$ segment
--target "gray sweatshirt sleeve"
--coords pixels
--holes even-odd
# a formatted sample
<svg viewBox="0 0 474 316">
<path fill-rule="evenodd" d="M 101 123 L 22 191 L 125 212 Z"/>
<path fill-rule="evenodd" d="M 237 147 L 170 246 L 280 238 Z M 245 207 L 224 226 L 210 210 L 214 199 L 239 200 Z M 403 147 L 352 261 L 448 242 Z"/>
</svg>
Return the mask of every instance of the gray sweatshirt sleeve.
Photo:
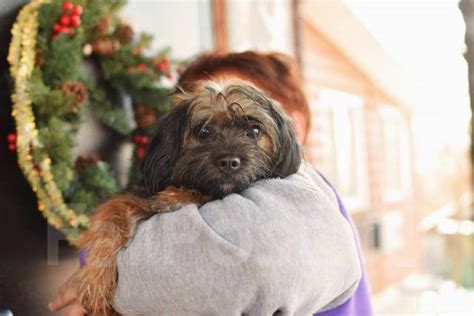
<svg viewBox="0 0 474 316">
<path fill-rule="evenodd" d="M 341 304 L 350 297 L 357 287 L 361 273 L 355 242 L 350 226 L 340 213 L 334 193 L 314 170 L 303 165 L 298 173 L 285 179 L 272 179 L 258 182 L 241 194 L 232 194 L 221 200 L 211 202 L 198 209 L 194 204 L 172 213 L 156 215 L 140 225 L 134 238 L 118 257 L 119 278 L 115 299 L 115 308 L 124 315 L 270 315 L 278 311 L 282 315 L 309 315 Z"/>
</svg>

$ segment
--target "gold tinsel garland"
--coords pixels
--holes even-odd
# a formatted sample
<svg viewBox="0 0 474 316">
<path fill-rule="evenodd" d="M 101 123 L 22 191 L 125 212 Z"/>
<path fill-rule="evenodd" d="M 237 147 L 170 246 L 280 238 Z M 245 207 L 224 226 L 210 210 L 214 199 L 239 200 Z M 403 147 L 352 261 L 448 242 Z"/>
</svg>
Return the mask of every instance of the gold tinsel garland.
<svg viewBox="0 0 474 316">
<path fill-rule="evenodd" d="M 35 118 L 31 107 L 32 103 L 27 90 L 27 83 L 32 74 L 35 64 L 35 55 L 36 39 L 38 28 L 38 8 L 51 0 L 33 0 L 22 8 L 12 29 L 12 38 L 9 48 L 8 62 L 10 63 L 10 74 L 14 81 L 14 92 L 12 96 L 13 107 L 12 114 L 16 121 L 18 163 L 26 176 L 38 198 L 38 208 L 44 215 L 53 227 L 60 229 L 68 225 L 74 228 L 81 227 L 87 227 L 89 219 L 86 215 L 78 215 L 66 205 L 61 192 L 55 183 L 53 175 L 50 169 L 51 160 L 48 156 L 40 161 L 36 161 L 33 155 L 35 148 L 40 148 L 41 144 L 38 138 L 38 131 L 35 124 Z M 72 244 L 75 240 L 69 240 Z"/>
</svg>

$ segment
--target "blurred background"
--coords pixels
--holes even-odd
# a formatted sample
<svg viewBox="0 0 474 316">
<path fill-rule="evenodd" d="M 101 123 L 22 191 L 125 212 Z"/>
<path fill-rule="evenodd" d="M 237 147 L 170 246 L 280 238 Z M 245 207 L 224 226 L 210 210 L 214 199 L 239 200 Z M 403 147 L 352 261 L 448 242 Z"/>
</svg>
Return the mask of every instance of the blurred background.
<svg viewBox="0 0 474 316">
<path fill-rule="evenodd" d="M 154 35 L 156 48 L 171 46 L 173 58 L 186 59 L 208 50 L 229 51 L 279 51 L 293 56 L 299 63 L 311 108 L 312 124 L 309 139 L 305 147 L 306 159 L 332 181 L 352 216 L 359 232 L 377 315 L 474 315 L 474 219 L 472 195 L 471 114 L 469 79 L 473 80 L 471 90 L 474 94 L 474 46 L 474 0 L 395 0 L 389 1 L 315 0 L 130 0 L 123 15 L 136 29 Z M 59 248 L 60 262 L 47 265 L 45 244 L 48 237 L 46 223 L 37 213 L 34 197 L 15 163 L 15 158 L 2 142 L 1 201 L 6 213 L 0 218 L 1 262 L 4 273 L 0 273 L 0 308 L 14 308 L 36 315 L 45 313 L 46 301 L 77 263 L 74 250 L 64 244 Z M 2 74 L 6 73 L 6 54 L 9 38 L 8 33 L 17 11 L 25 1 L 3 0 L 0 6 L 0 53 Z M 13 125 L 10 117 L 8 80 L 4 74 L 1 79 L 1 132 L 4 136 Z M 4 259 L 6 248 L 11 254 Z M 470 75 L 468 62 L 472 62 Z"/>
</svg>

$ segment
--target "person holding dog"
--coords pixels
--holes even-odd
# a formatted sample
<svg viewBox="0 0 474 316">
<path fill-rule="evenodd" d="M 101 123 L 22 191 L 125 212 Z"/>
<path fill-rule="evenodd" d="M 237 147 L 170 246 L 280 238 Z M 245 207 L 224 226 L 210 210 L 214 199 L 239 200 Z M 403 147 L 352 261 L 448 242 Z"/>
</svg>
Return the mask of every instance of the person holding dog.
<svg viewBox="0 0 474 316">
<path fill-rule="evenodd" d="M 181 242 L 169 244 L 167 250 L 168 262 L 154 264 L 142 258 L 144 253 L 162 255 L 155 245 L 149 245 L 149 240 L 155 240 L 163 221 L 147 221 L 140 227 L 136 237 L 122 253 L 119 262 L 119 276 L 115 304 L 123 314 L 148 314 L 163 313 L 164 305 L 175 302 L 166 308 L 167 314 L 183 315 L 204 313 L 196 306 L 213 305 L 204 314 L 238 313 L 251 315 L 270 314 L 309 314 L 319 311 L 318 315 L 332 316 L 347 315 L 371 315 L 370 299 L 361 259 L 354 247 L 356 235 L 344 206 L 326 180 L 308 168 L 301 172 L 308 179 L 298 178 L 300 171 L 287 182 L 274 184 L 277 180 L 262 184 L 256 188 L 251 188 L 244 197 L 262 207 L 258 211 L 264 213 L 268 205 L 276 205 L 280 208 L 297 208 L 302 210 L 313 206 L 308 203 L 326 204 L 320 199 L 312 200 L 311 190 L 298 192 L 309 178 L 332 202 L 322 209 L 337 207 L 340 218 L 325 218 L 328 227 L 347 225 L 343 240 L 318 239 L 335 231 L 321 229 L 314 243 L 320 242 L 319 248 L 324 249 L 338 245 L 349 254 L 347 260 L 330 261 L 338 255 L 330 252 L 317 251 L 319 257 L 300 256 L 298 251 L 303 252 L 310 248 L 298 247 L 307 240 L 300 240 L 297 234 L 286 239 L 291 240 L 296 236 L 297 243 L 281 241 L 282 245 L 293 245 L 287 249 L 291 255 L 291 262 L 276 264 L 283 257 L 278 253 L 285 246 L 262 244 L 251 238 L 252 252 L 259 248 L 259 253 L 269 251 L 270 262 L 266 262 L 265 269 L 259 270 L 262 258 L 258 257 L 257 264 L 246 264 L 252 261 L 252 253 L 239 253 L 240 249 L 233 249 L 243 261 L 235 262 L 236 254 L 224 255 L 220 252 L 207 263 L 199 262 L 200 254 L 180 254 Z M 265 54 L 253 52 L 245 52 L 222 55 L 208 54 L 199 57 L 186 68 L 179 79 L 178 86 L 185 91 L 197 91 L 208 80 L 216 81 L 236 78 L 250 82 L 282 105 L 293 119 L 298 140 L 304 144 L 310 125 L 310 112 L 296 69 L 289 58 L 280 54 Z M 66 283 L 49 306 L 54 311 L 72 304 L 68 315 L 85 315 L 84 309 L 75 302 L 76 296 L 73 285 Z M 201 212 L 231 212 L 226 215 L 239 214 L 240 209 L 247 207 L 244 201 L 225 198 L 221 205 L 203 205 Z M 311 288 L 311 282 L 305 283 L 304 279 L 312 280 L 311 275 L 321 276 L 320 271 L 326 271 L 327 284 L 321 284 L 325 289 Z M 190 280 L 184 278 L 180 279 L 179 273 L 208 273 L 203 277 Z M 188 243 L 193 234 L 182 231 L 174 237 Z M 230 278 L 221 284 L 222 275 L 212 274 L 223 267 L 226 275 L 235 275 L 234 279 Z M 193 246 L 201 249 L 205 253 L 209 244 L 193 240 Z M 216 230 L 222 225 L 236 224 L 243 219 L 237 217 L 235 223 L 207 223 Z M 149 269 L 155 271 L 157 276 L 138 277 L 142 271 Z M 289 218 L 288 224 L 281 223 L 277 232 L 288 235 Z M 160 286 L 160 282 L 171 282 L 162 275 L 168 276 L 170 271 L 176 274 L 171 284 Z M 319 262 L 303 262 L 295 269 L 288 268 L 303 258 Z M 221 306 L 210 298 L 217 293 L 223 297 Z M 230 300 L 236 304 L 241 299 L 245 307 L 233 307 Z M 179 257 L 194 262 L 190 266 L 180 261 Z M 152 299 L 153 295 L 169 300 L 160 302 Z M 187 303 L 179 304 L 179 298 L 187 295 Z M 214 280 L 211 284 L 201 285 L 202 280 Z M 295 191 L 289 197 L 279 195 Z M 238 240 L 245 234 L 238 234 L 234 237 Z M 263 222 L 263 231 L 270 226 Z M 160 292 L 154 292 L 156 287 L 161 287 Z M 273 232 L 271 227 L 272 236 L 281 236 Z M 351 227 L 354 234 L 347 234 Z M 213 239 L 212 244 L 222 242 Z M 213 262 L 218 264 L 209 270 Z M 239 291 L 245 292 L 248 296 L 242 295 Z M 292 277 L 282 277 L 285 273 Z M 346 223 L 339 222 L 342 217 Z M 306 271 L 301 271 L 301 267 L 305 267 Z"/>
</svg>

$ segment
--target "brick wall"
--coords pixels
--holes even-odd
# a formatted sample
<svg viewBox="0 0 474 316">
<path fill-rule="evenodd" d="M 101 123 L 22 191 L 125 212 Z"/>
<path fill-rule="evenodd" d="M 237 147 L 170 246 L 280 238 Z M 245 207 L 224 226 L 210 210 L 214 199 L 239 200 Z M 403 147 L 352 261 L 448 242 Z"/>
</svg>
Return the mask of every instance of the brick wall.
<svg viewBox="0 0 474 316">
<path fill-rule="evenodd" d="M 321 91 L 328 89 L 356 95 L 363 99 L 363 135 L 365 139 L 364 157 L 366 165 L 365 173 L 368 197 L 366 206 L 360 209 L 349 209 L 358 229 L 367 267 L 369 278 L 373 291 L 377 292 L 412 272 L 417 270 L 420 264 L 420 251 L 419 240 L 416 225 L 417 215 L 413 194 L 410 193 L 396 201 L 387 201 L 384 186 L 384 179 L 386 168 L 384 161 L 384 151 L 383 122 L 380 112 L 381 107 L 390 104 L 392 108 L 401 113 L 401 117 L 408 123 L 410 118 L 409 114 L 391 98 L 376 89 L 371 80 L 355 67 L 347 56 L 336 47 L 310 23 L 303 20 L 302 35 L 302 66 L 307 94 L 311 104 L 312 126 L 305 150 L 305 158 L 325 174 L 330 174 L 335 163 L 331 160 L 334 155 L 333 151 L 338 145 L 332 136 L 330 115 L 327 109 L 321 107 L 319 100 Z M 392 235 L 399 239 L 400 244 L 389 245 L 386 249 L 376 247 L 374 236 L 377 228 L 389 233 L 393 229 Z M 410 168 L 410 182 L 414 178 Z M 388 244 L 393 243 L 389 239 Z"/>
</svg>

